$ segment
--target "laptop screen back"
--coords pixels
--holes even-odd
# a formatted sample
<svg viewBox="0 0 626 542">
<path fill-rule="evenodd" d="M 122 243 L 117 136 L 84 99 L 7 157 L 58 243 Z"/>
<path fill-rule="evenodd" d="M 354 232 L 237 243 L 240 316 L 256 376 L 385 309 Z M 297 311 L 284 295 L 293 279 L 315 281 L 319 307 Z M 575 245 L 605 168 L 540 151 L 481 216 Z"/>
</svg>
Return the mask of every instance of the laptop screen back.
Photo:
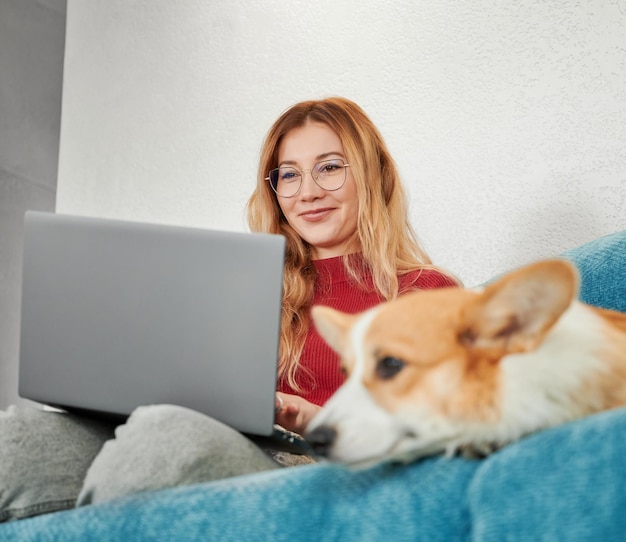
<svg viewBox="0 0 626 542">
<path fill-rule="evenodd" d="M 31 212 L 25 218 L 19 392 L 22 397 L 65 408 L 126 415 L 139 405 L 166 403 L 182 405 L 210 415 L 242 432 L 264 435 L 271 434 L 273 425 L 285 238 L 275 235 L 228 232 Z"/>
</svg>

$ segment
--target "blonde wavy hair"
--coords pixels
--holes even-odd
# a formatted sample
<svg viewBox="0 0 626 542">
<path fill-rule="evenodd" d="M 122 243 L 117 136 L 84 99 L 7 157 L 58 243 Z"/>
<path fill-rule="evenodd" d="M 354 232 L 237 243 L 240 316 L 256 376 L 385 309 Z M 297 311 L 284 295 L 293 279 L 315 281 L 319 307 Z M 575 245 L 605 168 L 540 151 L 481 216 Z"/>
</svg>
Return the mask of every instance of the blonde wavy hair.
<svg viewBox="0 0 626 542">
<path fill-rule="evenodd" d="M 299 102 L 285 111 L 270 128 L 262 146 L 256 187 L 247 204 L 248 223 L 252 231 L 285 235 L 286 243 L 278 377 L 286 380 L 292 389 L 300 390 L 297 380 L 299 361 L 304 346 L 310 323 L 309 311 L 314 292 L 315 270 L 311 262 L 311 246 L 296 233 L 282 213 L 275 194 L 266 179 L 270 170 L 278 166 L 278 155 L 280 143 L 286 134 L 311 122 L 323 123 L 331 128 L 340 138 L 357 187 L 358 201 L 358 213 L 357 228 L 350 244 L 361 250 L 367 269 L 355 268 L 353 259 L 344 256 L 344 262 L 351 276 L 364 286 L 363 273 L 371 274 L 374 286 L 384 299 L 388 300 L 398 296 L 398 276 L 418 269 L 431 268 L 441 271 L 457 282 L 456 278 L 434 266 L 419 242 L 409 221 L 406 196 L 395 165 L 379 131 L 361 108 L 350 100 L 338 96 L 324 99 Z"/>
</svg>

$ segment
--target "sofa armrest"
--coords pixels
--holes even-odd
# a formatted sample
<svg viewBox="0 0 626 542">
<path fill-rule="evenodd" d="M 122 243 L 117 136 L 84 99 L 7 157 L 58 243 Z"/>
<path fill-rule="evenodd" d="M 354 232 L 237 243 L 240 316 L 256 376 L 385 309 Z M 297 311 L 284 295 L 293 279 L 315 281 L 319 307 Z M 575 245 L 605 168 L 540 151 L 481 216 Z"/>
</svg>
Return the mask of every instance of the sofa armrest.
<svg viewBox="0 0 626 542">
<path fill-rule="evenodd" d="M 575 264 L 579 270 L 581 282 L 579 296 L 582 302 L 601 307 L 626 312 L 626 230 L 604 236 L 564 252 L 562 256 Z"/>
<path fill-rule="evenodd" d="M 472 522 L 473 539 L 483 542 L 561 540 L 592 541 L 623 540 L 626 532 L 626 471 L 624 434 L 626 434 L 626 409 L 618 409 L 593 416 L 534 434 L 502 450 L 485 461 L 477 471 L 468 493 Z"/>
</svg>

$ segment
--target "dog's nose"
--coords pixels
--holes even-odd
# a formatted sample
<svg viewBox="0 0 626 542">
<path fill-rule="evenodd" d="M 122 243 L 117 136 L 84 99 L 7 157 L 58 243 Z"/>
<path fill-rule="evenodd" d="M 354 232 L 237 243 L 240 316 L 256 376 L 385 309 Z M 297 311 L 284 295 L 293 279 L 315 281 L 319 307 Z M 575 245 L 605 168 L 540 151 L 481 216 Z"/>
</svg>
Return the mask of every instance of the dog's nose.
<svg viewBox="0 0 626 542">
<path fill-rule="evenodd" d="M 306 439 L 316 455 L 323 456 L 327 456 L 337 436 L 337 432 L 333 427 L 321 425 L 323 426 L 318 427 L 306 435 Z"/>
</svg>

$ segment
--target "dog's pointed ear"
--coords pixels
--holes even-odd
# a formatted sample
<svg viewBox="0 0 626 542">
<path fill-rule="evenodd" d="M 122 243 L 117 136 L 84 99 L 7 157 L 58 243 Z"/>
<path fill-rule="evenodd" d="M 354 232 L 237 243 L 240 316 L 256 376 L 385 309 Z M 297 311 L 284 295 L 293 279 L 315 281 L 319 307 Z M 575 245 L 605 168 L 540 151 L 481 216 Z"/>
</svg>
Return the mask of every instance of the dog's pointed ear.
<svg viewBox="0 0 626 542">
<path fill-rule="evenodd" d="M 311 313 L 315 326 L 318 332 L 331 348 L 341 356 L 345 354 L 349 343 L 349 332 L 355 317 L 337 310 L 330 307 L 320 305 L 312 308 Z"/>
<path fill-rule="evenodd" d="M 511 273 L 491 284 L 478 296 L 476 302 L 467 307 L 463 317 L 465 328 L 461 334 L 463 343 L 479 348 L 496 349 L 509 353 L 532 351 L 540 344 L 548 331 L 577 296 L 578 290 L 578 274 L 575 267 L 565 260 L 545 260 L 525 267 Z"/>
</svg>

